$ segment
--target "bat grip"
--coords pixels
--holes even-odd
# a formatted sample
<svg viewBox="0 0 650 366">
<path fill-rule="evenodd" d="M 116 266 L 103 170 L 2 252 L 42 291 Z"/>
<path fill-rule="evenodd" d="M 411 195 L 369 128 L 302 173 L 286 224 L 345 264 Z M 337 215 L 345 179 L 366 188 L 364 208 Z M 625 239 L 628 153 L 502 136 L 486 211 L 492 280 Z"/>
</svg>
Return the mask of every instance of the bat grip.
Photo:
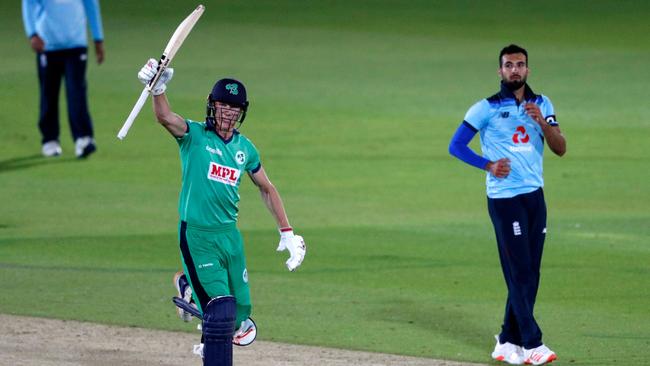
<svg viewBox="0 0 650 366">
<path fill-rule="evenodd" d="M 145 87 L 124 124 L 118 133 L 117 137 L 122 141 L 126 136 L 135 119 L 141 110 L 146 101 L 150 91 L 148 87 Z"/>
<path fill-rule="evenodd" d="M 151 91 L 154 87 L 154 86 L 158 81 L 167 67 L 169 63 L 169 61 L 167 61 L 167 57 L 164 53 L 159 60 L 158 65 L 156 72 L 154 76 L 149 82 L 147 86 Z"/>
</svg>

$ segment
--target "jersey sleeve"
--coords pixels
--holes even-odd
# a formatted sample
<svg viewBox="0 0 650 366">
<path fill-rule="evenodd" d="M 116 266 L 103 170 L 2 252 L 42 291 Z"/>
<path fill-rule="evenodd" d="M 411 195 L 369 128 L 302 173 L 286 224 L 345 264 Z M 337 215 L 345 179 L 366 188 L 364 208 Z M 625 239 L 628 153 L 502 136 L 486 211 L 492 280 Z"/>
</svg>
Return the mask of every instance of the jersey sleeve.
<svg viewBox="0 0 650 366">
<path fill-rule="evenodd" d="M 88 19 L 94 42 L 95 41 L 103 41 L 104 38 L 103 31 L 102 21 L 100 13 L 100 6 L 98 0 L 84 0 L 83 2 L 86 14 L 87 19 Z"/>
<path fill-rule="evenodd" d="M 465 123 L 466 122 L 478 131 L 482 129 L 487 124 L 490 106 L 487 100 L 483 99 L 472 106 L 467 112 L 464 118 Z"/>
<path fill-rule="evenodd" d="M 38 4 L 33 0 L 22 0 L 22 11 L 24 27 L 25 32 L 28 38 L 30 38 L 36 34 L 36 15 L 38 11 L 36 7 L 40 8 L 40 4 Z"/>
<path fill-rule="evenodd" d="M 449 145 L 449 153 L 464 162 L 480 169 L 486 169 L 487 164 L 491 161 L 475 153 L 468 145 L 475 135 L 478 132 L 465 121 L 463 121 L 452 138 Z"/>
<path fill-rule="evenodd" d="M 185 122 L 187 126 L 187 130 L 185 134 L 181 137 L 176 137 L 176 141 L 181 148 L 191 145 L 193 139 L 193 135 L 200 133 L 200 129 L 203 128 L 201 123 L 186 119 Z"/>
<path fill-rule="evenodd" d="M 253 143 L 249 141 L 250 148 L 249 149 L 249 158 L 248 158 L 245 166 L 245 170 L 249 173 L 254 174 L 261 169 L 261 164 L 259 154 L 257 149 Z"/>
<path fill-rule="evenodd" d="M 558 126 L 559 124 L 557 121 L 553 105 L 550 99 L 542 94 L 542 101 L 541 108 L 540 108 L 543 116 L 548 124 L 552 126 Z"/>
</svg>

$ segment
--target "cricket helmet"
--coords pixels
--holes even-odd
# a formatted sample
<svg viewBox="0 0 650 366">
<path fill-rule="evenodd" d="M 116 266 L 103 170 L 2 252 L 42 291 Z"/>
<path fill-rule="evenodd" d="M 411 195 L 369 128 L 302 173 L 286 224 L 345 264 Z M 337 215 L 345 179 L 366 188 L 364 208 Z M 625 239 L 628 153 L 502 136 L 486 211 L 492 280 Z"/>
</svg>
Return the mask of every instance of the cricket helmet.
<svg viewBox="0 0 650 366">
<path fill-rule="evenodd" d="M 213 130 L 215 125 L 215 112 L 214 102 L 220 102 L 242 108 L 242 114 L 239 121 L 240 126 L 244 121 L 249 104 L 245 87 L 240 81 L 230 78 L 225 78 L 217 81 L 208 97 L 207 106 L 206 128 Z"/>
</svg>

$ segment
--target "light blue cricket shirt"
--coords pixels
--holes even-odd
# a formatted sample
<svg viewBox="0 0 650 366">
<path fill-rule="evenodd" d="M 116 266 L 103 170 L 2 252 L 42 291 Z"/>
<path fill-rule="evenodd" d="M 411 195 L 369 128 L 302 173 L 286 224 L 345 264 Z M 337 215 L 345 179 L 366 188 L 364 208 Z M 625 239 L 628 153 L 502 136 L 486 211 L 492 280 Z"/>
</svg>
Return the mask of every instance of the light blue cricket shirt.
<svg viewBox="0 0 650 366">
<path fill-rule="evenodd" d="M 54 51 L 82 47 L 87 47 L 87 21 L 89 22 L 94 41 L 103 41 L 103 35 L 102 24 L 98 0 L 22 0 L 22 12 L 25 31 L 28 39 L 37 34 L 45 41 L 45 51 Z"/>
<path fill-rule="evenodd" d="M 484 157 L 492 161 L 496 161 L 502 158 L 509 158 L 511 163 L 511 173 L 505 178 L 497 178 L 488 173 L 486 178 L 487 196 L 491 198 L 508 198 L 531 192 L 543 186 L 543 160 L 544 140 L 541 126 L 525 113 L 524 103 L 531 102 L 538 105 L 543 116 L 550 125 L 557 125 L 553 106 L 549 98 L 543 95 L 536 95 L 526 83 L 523 103 L 518 104 L 514 94 L 502 84 L 500 92 L 478 102 L 471 107 L 466 114 L 464 120 L 480 133 L 480 138 L 482 153 Z"/>
</svg>

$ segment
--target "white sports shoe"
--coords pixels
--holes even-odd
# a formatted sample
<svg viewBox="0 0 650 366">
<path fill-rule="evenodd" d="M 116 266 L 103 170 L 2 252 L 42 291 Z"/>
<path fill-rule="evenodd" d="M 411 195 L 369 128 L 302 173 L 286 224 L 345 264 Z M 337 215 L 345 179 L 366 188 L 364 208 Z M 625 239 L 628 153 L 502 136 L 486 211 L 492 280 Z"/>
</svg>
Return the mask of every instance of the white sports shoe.
<svg viewBox="0 0 650 366">
<path fill-rule="evenodd" d="M 184 300 L 188 303 L 194 306 L 196 305 L 192 301 L 192 290 L 184 276 L 183 272 L 181 271 L 175 273 L 173 280 L 174 285 L 177 290 L 178 297 L 182 298 Z M 186 322 L 190 322 L 192 319 L 192 314 L 178 307 L 176 307 L 180 319 Z"/>
<path fill-rule="evenodd" d="M 241 326 L 236 331 L 233 337 L 232 344 L 239 346 L 247 346 L 251 344 L 255 339 L 257 334 L 257 330 L 256 325 L 250 317 L 241 322 Z"/>
<path fill-rule="evenodd" d="M 42 152 L 43 156 L 48 157 L 53 157 L 58 156 L 62 154 L 62 150 L 60 145 L 58 141 L 53 140 L 47 142 L 42 145 Z"/>
<path fill-rule="evenodd" d="M 524 355 L 523 348 L 510 342 L 500 343 L 498 335 L 495 335 L 496 343 L 494 350 L 491 355 L 494 360 L 507 362 L 507 363 L 515 365 L 519 365 L 524 363 Z"/>
<path fill-rule="evenodd" d="M 538 365 L 542 365 L 553 361 L 557 359 L 557 355 L 551 350 L 543 344 L 541 346 L 531 349 L 523 349 L 524 353 L 524 359 L 526 364 Z"/>
<path fill-rule="evenodd" d="M 204 351 L 203 353 L 204 347 L 204 343 L 199 343 L 201 344 L 193 345 L 193 354 L 198 356 L 202 358 L 204 357 Z"/>
<path fill-rule="evenodd" d="M 91 154 L 96 151 L 95 140 L 89 136 L 81 137 L 75 140 L 75 153 L 77 158 L 86 158 Z"/>
<path fill-rule="evenodd" d="M 256 325 L 253 320 L 249 317 L 244 321 L 242 321 L 240 328 L 236 331 L 233 337 L 232 341 L 233 345 L 242 346 L 247 346 L 251 344 L 256 339 L 257 331 Z M 201 357 L 202 359 L 204 356 L 204 343 L 200 343 L 193 346 L 193 354 Z M 200 322 L 197 326 L 198 331 L 202 329 Z"/>
</svg>

